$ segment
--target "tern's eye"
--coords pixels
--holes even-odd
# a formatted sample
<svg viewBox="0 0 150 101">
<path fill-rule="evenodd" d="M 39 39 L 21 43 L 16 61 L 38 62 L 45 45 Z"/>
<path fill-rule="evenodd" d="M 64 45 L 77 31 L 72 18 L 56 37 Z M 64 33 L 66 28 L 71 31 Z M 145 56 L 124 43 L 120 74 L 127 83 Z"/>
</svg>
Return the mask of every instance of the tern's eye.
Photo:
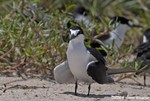
<svg viewBox="0 0 150 101">
<path fill-rule="evenodd" d="M 80 34 L 80 31 L 78 31 L 78 34 Z"/>
</svg>

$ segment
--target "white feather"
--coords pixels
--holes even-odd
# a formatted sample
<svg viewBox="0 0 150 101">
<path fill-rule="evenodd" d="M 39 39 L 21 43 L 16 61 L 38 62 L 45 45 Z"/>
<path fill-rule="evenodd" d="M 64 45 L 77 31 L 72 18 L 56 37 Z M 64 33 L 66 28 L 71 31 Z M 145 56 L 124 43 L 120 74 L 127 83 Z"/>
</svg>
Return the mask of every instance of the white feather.
<svg viewBox="0 0 150 101">
<path fill-rule="evenodd" d="M 59 83 L 69 83 L 74 81 L 74 77 L 70 70 L 69 66 L 67 61 L 64 61 L 64 62 L 56 66 L 53 71 L 54 75 L 54 79 Z"/>
<path fill-rule="evenodd" d="M 127 31 L 129 28 L 130 27 L 124 24 L 119 24 L 116 29 L 110 32 L 109 35 L 110 33 L 110 38 L 102 42 L 107 46 L 109 47 L 113 47 L 112 46 L 113 41 L 114 43 L 113 49 L 115 50 L 118 50 L 122 44 L 124 40 L 124 36 Z"/>
<path fill-rule="evenodd" d="M 71 35 L 73 34 L 74 36 L 78 36 L 77 35 L 80 30 L 74 30 L 70 29 Z"/>
<path fill-rule="evenodd" d="M 83 15 L 78 14 L 76 15 L 75 16 L 75 20 L 80 22 L 84 22 L 82 23 L 87 27 L 88 27 L 90 22 L 88 18 L 87 17 Z"/>
<path fill-rule="evenodd" d="M 84 37 L 83 35 L 79 35 L 79 36 L 69 42 L 69 44 L 67 52 L 67 58 L 69 65 L 69 67 L 76 80 L 82 81 L 90 83 L 94 82 L 93 81 L 93 80 L 87 73 L 87 68 L 86 68 L 88 63 L 95 60 L 96 62 L 96 59 L 89 53 L 84 45 Z"/>
<path fill-rule="evenodd" d="M 145 35 L 143 37 L 143 43 L 149 42 L 148 41 Z"/>
</svg>

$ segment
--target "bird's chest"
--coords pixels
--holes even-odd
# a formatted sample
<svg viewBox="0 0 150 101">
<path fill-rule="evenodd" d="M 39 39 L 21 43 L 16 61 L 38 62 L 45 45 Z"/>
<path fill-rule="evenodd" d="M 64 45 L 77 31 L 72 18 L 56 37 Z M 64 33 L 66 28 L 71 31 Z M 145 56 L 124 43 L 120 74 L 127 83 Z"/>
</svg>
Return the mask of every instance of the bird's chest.
<svg viewBox="0 0 150 101">
<path fill-rule="evenodd" d="M 90 59 L 90 54 L 88 54 L 87 50 L 85 50 L 87 49 L 79 46 L 75 47 L 75 46 L 73 47 L 69 47 L 67 51 L 67 58 L 69 66 L 69 67 L 75 78 L 82 80 L 87 80 L 89 78 L 86 71 L 87 64 L 89 63 Z"/>
<path fill-rule="evenodd" d="M 118 44 L 123 41 L 124 37 L 124 35 L 122 35 L 116 32 L 112 32 L 111 35 L 111 36 L 110 40 L 114 40 L 116 44 L 117 42 Z"/>
<path fill-rule="evenodd" d="M 109 46 L 114 45 L 113 47 L 114 49 L 118 49 L 122 44 L 124 40 L 124 36 L 119 34 L 116 32 L 112 32 L 110 33 L 111 37 L 103 43 L 107 44 L 105 45 L 111 45 Z"/>
<path fill-rule="evenodd" d="M 76 65 L 76 68 L 80 67 L 78 68 L 82 67 L 81 68 L 85 66 L 85 64 L 86 66 L 89 60 L 89 55 L 86 50 L 87 49 L 82 48 L 84 47 L 76 46 L 78 47 L 70 47 L 67 51 L 67 60 L 68 58 L 69 65 L 75 67 Z"/>
</svg>

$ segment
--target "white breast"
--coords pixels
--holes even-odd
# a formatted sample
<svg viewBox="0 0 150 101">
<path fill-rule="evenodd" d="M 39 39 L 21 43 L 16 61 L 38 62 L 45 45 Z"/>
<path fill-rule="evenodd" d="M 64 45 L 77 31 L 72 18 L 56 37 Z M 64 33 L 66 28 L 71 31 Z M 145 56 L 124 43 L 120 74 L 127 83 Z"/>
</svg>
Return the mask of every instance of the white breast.
<svg viewBox="0 0 150 101">
<path fill-rule="evenodd" d="M 68 63 L 69 62 L 65 61 L 64 62 L 56 66 L 53 71 L 55 80 L 59 83 L 68 83 L 69 81 L 69 83 L 74 81 L 74 79 L 73 75 L 70 70 L 69 67 Z"/>
<path fill-rule="evenodd" d="M 89 76 L 88 75 L 86 70 L 87 64 L 91 61 L 90 58 L 91 57 L 90 52 L 89 54 L 84 45 L 85 44 L 79 44 L 81 43 L 74 45 L 70 42 L 68 47 L 67 54 L 67 58 L 69 66 L 69 67 L 71 71 L 74 76 L 75 79 L 80 80 L 86 82 L 93 82 L 92 78 Z M 92 61 L 94 59 L 93 57 Z"/>
<path fill-rule="evenodd" d="M 76 15 L 75 18 L 76 21 L 84 22 L 83 23 L 87 28 L 89 25 L 89 20 L 86 16 L 80 15 Z"/>
<path fill-rule="evenodd" d="M 111 37 L 108 39 L 102 42 L 105 44 L 105 45 L 111 48 L 112 46 L 113 45 L 114 45 L 113 48 L 114 50 L 118 50 L 118 49 L 122 44 L 124 40 L 124 36 L 120 36 L 119 34 L 114 32 L 110 32 Z M 113 43 L 114 41 L 114 44 Z"/>
<path fill-rule="evenodd" d="M 126 32 L 129 28 L 129 26 L 125 24 L 119 24 L 118 22 L 117 28 L 109 33 L 111 37 L 107 40 L 103 41 L 105 42 L 103 43 L 109 47 L 113 46 L 112 45 L 113 40 L 114 42 L 113 50 L 114 48 L 114 50 L 118 50 L 118 47 L 119 49 L 122 44 L 124 40 L 124 36 Z"/>
</svg>

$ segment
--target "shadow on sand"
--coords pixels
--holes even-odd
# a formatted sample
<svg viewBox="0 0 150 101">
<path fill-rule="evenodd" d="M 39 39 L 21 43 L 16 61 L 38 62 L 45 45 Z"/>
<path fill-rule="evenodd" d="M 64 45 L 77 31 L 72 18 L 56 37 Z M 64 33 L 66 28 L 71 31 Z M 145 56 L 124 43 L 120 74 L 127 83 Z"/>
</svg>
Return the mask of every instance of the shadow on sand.
<svg viewBox="0 0 150 101">
<path fill-rule="evenodd" d="M 91 98 L 101 98 L 110 97 L 114 95 L 115 94 L 105 94 L 101 95 L 91 94 L 88 96 L 86 94 L 82 94 L 78 93 L 77 95 L 78 97 L 82 97 L 86 98 L 84 97 Z M 66 94 L 69 95 L 67 94 L 72 95 L 77 96 L 73 93 L 75 92 L 65 92 L 61 94 Z"/>
</svg>

